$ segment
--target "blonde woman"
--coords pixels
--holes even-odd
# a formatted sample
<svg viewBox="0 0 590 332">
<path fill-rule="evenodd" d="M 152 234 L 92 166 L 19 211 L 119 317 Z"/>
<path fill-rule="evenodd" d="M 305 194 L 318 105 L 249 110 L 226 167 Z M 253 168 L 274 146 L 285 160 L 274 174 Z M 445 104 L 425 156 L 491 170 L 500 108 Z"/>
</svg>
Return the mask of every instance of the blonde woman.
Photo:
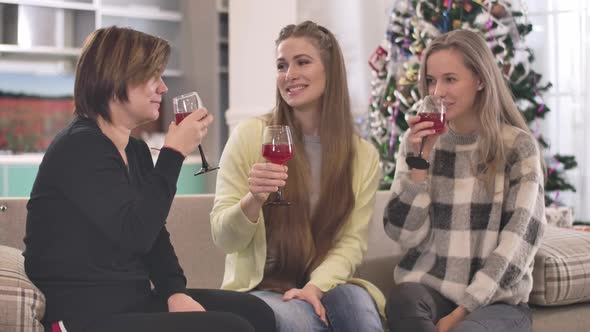
<svg viewBox="0 0 590 332">
<path fill-rule="evenodd" d="M 533 257 L 538 248 L 545 227 L 544 210 L 543 168 L 537 144 L 516 107 L 511 94 L 490 50 L 481 36 L 471 31 L 456 30 L 435 38 L 423 54 L 420 84 L 423 94 L 441 96 L 447 107 L 447 130 L 436 135 L 430 122 L 418 122 L 419 116 L 408 119 L 410 127 L 401 145 L 390 201 L 385 210 L 385 229 L 387 234 L 405 249 L 405 253 L 393 276 L 397 285 L 388 298 L 387 313 L 390 329 L 397 331 L 531 331 L 531 313 L 527 303 L 532 284 L 531 276 Z M 423 156 L 430 161 L 430 169 L 409 169 L 404 156 L 418 151 L 423 137 L 427 137 Z"/>
<path fill-rule="evenodd" d="M 276 44 L 277 102 L 272 114 L 240 123 L 230 138 L 221 157 L 214 208 L 211 215 L 214 242 L 227 253 L 223 288 L 248 292 L 261 298 L 274 309 L 278 331 L 383 331 L 376 304 L 384 304 L 383 295 L 368 282 L 351 278 L 366 251 L 368 224 L 372 214 L 379 175 L 378 156 L 374 148 L 354 133 L 344 63 L 338 41 L 327 29 L 312 22 L 283 27 Z M 271 124 L 290 125 L 294 135 L 295 156 L 284 166 L 264 162 L 261 153 L 263 128 Z M 270 195 L 280 187 L 284 187 L 284 198 L 293 204 L 289 206 L 264 206 Z"/>
</svg>

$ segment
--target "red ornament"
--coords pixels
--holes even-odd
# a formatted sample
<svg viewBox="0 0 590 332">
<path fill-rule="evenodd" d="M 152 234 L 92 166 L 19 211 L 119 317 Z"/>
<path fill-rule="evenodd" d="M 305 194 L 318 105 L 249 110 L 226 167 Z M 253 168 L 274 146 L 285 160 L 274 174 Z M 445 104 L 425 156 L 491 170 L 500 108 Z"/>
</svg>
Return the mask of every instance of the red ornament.
<svg viewBox="0 0 590 332">
<path fill-rule="evenodd" d="M 464 8 L 467 12 L 470 12 L 471 11 L 473 7 L 471 1 L 467 0 L 463 0 L 463 4 Z"/>
<path fill-rule="evenodd" d="M 371 56 L 368 62 L 370 67 L 376 72 L 378 73 L 384 69 L 385 68 L 386 60 L 388 53 L 386 49 L 380 45 L 379 45 L 375 51 Z"/>
</svg>

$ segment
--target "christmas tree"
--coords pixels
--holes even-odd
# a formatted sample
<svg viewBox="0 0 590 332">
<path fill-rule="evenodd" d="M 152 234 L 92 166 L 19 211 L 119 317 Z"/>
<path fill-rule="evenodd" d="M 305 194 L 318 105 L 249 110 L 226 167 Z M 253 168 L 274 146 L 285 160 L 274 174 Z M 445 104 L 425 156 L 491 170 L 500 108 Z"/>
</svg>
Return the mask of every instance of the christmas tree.
<svg viewBox="0 0 590 332">
<path fill-rule="evenodd" d="M 519 109 L 542 147 L 547 149 L 548 143 L 540 133 L 540 121 L 550 109 L 543 101 L 542 93 L 551 88 L 551 83 L 542 83 L 542 76 L 530 68 L 535 56 L 526 45 L 524 38 L 533 29 L 523 11 L 514 10 L 510 1 L 490 0 L 397 0 L 392 11 L 384 40 L 368 61 L 374 73 L 374 78 L 371 84 L 372 88 L 368 126 L 369 138 L 377 147 L 381 157 L 382 175 L 380 189 L 388 189 L 392 182 L 395 170 L 395 154 L 400 143 L 400 138 L 408 128 L 404 115 L 416 110 L 422 97 L 418 90 L 418 77 L 421 53 L 434 37 L 454 29 L 467 29 L 478 32 L 485 38 L 509 84 Z M 576 167 L 575 156 L 557 155 L 545 157 L 547 165 L 546 204 L 557 203 L 560 191 L 575 191 L 574 186 L 564 178 L 564 171 Z"/>
</svg>

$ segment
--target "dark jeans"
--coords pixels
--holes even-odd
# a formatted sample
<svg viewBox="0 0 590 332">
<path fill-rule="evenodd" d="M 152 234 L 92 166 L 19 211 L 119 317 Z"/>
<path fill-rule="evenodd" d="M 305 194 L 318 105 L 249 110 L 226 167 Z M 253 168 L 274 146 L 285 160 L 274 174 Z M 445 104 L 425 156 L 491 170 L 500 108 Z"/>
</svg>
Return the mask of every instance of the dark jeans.
<svg viewBox="0 0 590 332">
<path fill-rule="evenodd" d="M 204 312 L 188 312 L 172 313 L 168 312 L 167 302 L 161 298 L 154 295 L 150 297 L 144 311 L 116 314 L 99 318 L 94 322 L 89 324 L 72 321 L 65 321 L 64 325 L 68 332 L 102 332 L 106 331 L 113 332 L 159 332 L 163 331 L 172 332 L 223 331 L 275 331 L 275 321 L 273 311 L 265 302 L 249 294 L 229 291 L 206 289 L 188 290 L 189 295 L 203 306 L 208 311 Z M 46 331 L 52 330 L 46 327 Z"/>
<path fill-rule="evenodd" d="M 455 309 L 458 306 L 430 287 L 417 283 L 402 283 L 391 291 L 386 308 L 386 312 L 389 327 L 392 332 L 403 332 L 407 331 L 418 332 L 437 332 L 436 323 Z M 527 304 L 521 304 L 516 306 L 503 303 L 495 303 L 477 309 L 469 314 L 450 331 L 455 332 L 489 332 L 493 331 L 512 332 L 530 332 L 532 328 L 532 314 Z"/>
</svg>

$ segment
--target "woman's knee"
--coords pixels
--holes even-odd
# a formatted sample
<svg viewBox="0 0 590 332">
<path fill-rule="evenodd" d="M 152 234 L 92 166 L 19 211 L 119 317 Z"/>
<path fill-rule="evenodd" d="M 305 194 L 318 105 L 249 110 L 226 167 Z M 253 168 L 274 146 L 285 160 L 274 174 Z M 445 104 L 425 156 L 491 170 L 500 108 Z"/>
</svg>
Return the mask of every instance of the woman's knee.
<svg viewBox="0 0 590 332">
<path fill-rule="evenodd" d="M 260 298 L 245 292 L 246 299 L 245 297 L 243 305 L 247 306 L 258 313 L 262 317 L 270 319 L 274 319 L 274 313 L 272 309 L 265 301 Z"/>
<path fill-rule="evenodd" d="M 265 301 L 258 297 L 247 293 L 243 293 L 241 305 L 248 309 L 243 310 L 248 313 L 247 318 L 257 331 L 275 331 L 276 322 L 275 321 L 276 318 L 273 310 Z"/>
<path fill-rule="evenodd" d="M 212 328 L 213 328 L 219 331 L 242 331 L 255 332 L 256 330 L 252 324 L 246 319 L 236 314 L 230 313 L 224 313 L 224 315 L 217 320 Z"/>
<path fill-rule="evenodd" d="M 383 331 L 382 324 L 375 302 L 365 288 L 356 285 L 350 284 L 343 284 L 326 293 L 322 301 L 325 307 L 330 323 L 335 330 L 344 331 Z"/>
<path fill-rule="evenodd" d="M 424 293 L 426 292 L 425 288 L 422 284 L 416 283 L 401 283 L 403 284 L 396 285 L 391 291 L 387 300 L 388 307 L 397 308 L 409 307 L 414 307 L 418 305 L 423 297 Z"/>
<path fill-rule="evenodd" d="M 265 302 L 272 310 L 276 324 L 277 330 L 282 332 L 299 331 L 305 330 L 314 331 L 313 327 L 322 323 L 315 313 L 312 306 L 308 303 L 304 301 L 296 299 L 285 301 L 283 299 L 282 294 L 269 291 L 254 291 L 251 294 Z"/>
<path fill-rule="evenodd" d="M 271 305 L 275 315 L 277 330 L 282 332 L 299 331 L 316 331 L 322 329 L 323 323 L 317 314 L 315 313 L 311 304 L 301 300 L 293 299 L 294 300 L 287 301 L 279 305 Z"/>
</svg>

